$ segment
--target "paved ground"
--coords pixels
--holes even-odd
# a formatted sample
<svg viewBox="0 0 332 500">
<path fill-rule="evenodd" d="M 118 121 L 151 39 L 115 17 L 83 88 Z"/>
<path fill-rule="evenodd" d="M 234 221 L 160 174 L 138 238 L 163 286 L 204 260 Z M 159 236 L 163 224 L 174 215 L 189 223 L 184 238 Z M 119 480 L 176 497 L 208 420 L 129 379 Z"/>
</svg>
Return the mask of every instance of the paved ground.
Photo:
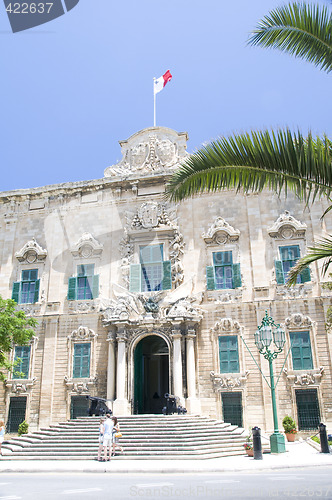
<svg viewBox="0 0 332 500">
<path fill-rule="evenodd" d="M 245 471 L 254 471 L 266 469 L 281 469 L 285 468 L 321 466 L 332 465 L 332 454 L 322 454 L 319 447 L 315 448 L 303 440 L 292 443 L 286 443 L 286 452 L 279 454 L 264 454 L 262 461 L 246 456 L 239 456 L 201 460 L 123 460 L 114 460 L 105 463 L 95 461 L 79 460 L 75 461 L 67 460 L 12 460 L 7 460 L 2 456 L 0 460 L 0 472 L 107 472 L 119 473 L 124 472 L 134 473 L 147 472 L 163 472 L 167 473 L 192 472 L 200 472 Z"/>
</svg>

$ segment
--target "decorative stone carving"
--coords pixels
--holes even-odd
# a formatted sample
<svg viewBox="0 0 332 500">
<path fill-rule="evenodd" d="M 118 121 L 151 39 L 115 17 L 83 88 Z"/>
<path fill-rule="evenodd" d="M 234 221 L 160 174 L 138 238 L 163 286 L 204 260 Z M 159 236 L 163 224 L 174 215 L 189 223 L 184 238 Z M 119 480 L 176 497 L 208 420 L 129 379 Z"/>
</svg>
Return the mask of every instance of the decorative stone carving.
<svg viewBox="0 0 332 500">
<path fill-rule="evenodd" d="M 240 288 L 220 290 L 215 290 L 211 291 L 207 290 L 206 293 L 207 300 L 216 303 L 214 304 L 233 303 L 241 302 L 242 298 L 242 293 L 244 288 L 243 286 Z"/>
<path fill-rule="evenodd" d="M 171 264 L 172 282 L 176 288 L 183 282 L 184 276 L 184 269 L 181 261 L 184 250 L 184 245 L 183 236 L 179 231 L 177 224 L 176 213 L 174 209 L 168 211 L 165 205 L 154 202 L 145 202 L 137 209 L 136 213 L 126 212 L 126 226 L 124 229 L 124 236 L 120 242 L 119 246 L 122 259 L 121 264 L 121 269 L 124 281 L 129 284 L 129 269 L 133 259 L 134 245 L 134 240 L 137 235 L 136 230 L 142 231 L 147 230 L 155 230 L 157 234 L 166 231 L 169 244 L 169 257 Z"/>
<path fill-rule="evenodd" d="M 96 256 L 101 254 L 103 249 L 103 245 L 101 245 L 90 233 L 84 232 L 77 242 L 71 249 L 71 253 L 72 253 L 74 257 L 78 257 L 87 258 Z"/>
<path fill-rule="evenodd" d="M 293 314 L 285 320 L 285 325 L 288 329 L 295 328 L 303 327 L 304 328 L 310 328 L 313 324 L 311 318 L 300 313 L 297 313 Z"/>
<path fill-rule="evenodd" d="M 289 287 L 286 285 L 277 285 L 276 291 L 276 295 L 280 298 L 281 297 L 286 300 L 293 299 L 304 298 L 310 296 L 312 292 L 312 282 L 309 283 L 297 284 L 295 286 Z"/>
<path fill-rule="evenodd" d="M 23 246 L 21 250 L 15 253 L 15 257 L 21 262 L 25 262 L 29 264 L 34 264 L 32 263 L 44 261 L 47 255 L 47 250 L 43 249 L 37 242 L 34 237 L 33 239 L 29 241 Z"/>
<path fill-rule="evenodd" d="M 109 300 L 103 299 L 102 319 L 104 326 L 125 322 L 130 325 L 144 324 L 147 328 L 151 323 L 172 324 L 177 320 L 182 322 L 189 321 L 199 322 L 202 318 L 202 311 L 194 305 L 198 298 L 186 296 L 176 297 L 172 300 L 172 293 L 167 296 L 165 291 L 140 293 L 134 294 L 123 288 L 118 285 L 113 287 L 114 292 L 118 298 Z"/>
<path fill-rule="evenodd" d="M 23 311 L 28 317 L 33 316 L 31 317 L 37 316 L 41 314 L 41 304 L 42 300 L 39 300 L 41 301 L 37 303 L 25 304 L 19 304 L 17 305 L 17 309 Z"/>
<path fill-rule="evenodd" d="M 225 390 L 231 390 L 235 388 L 238 388 L 243 386 L 247 380 L 250 371 L 247 371 L 243 374 L 225 375 L 227 374 L 217 374 L 211 370 L 210 377 L 212 381 L 213 387 L 214 392 L 221 392 Z"/>
<path fill-rule="evenodd" d="M 237 242 L 240 235 L 240 231 L 235 229 L 226 222 L 223 218 L 219 216 L 215 220 L 210 227 L 206 233 L 203 233 L 202 237 L 207 245 L 221 245 L 232 242 Z"/>
<path fill-rule="evenodd" d="M 187 157 L 186 148 L 186 144 L 188 137 L 186 133 L 178 133 L 170 129 L 163 127 L 153 127 L 141 131 L 135 134 L 125 141 L 120 141 L 123 157 L 121 161 L 117 164 L 107 168 L 104 173 L 106 177 L 116 176 L 127 177 L 132 173 L 139 174 L 149 174 L 164 173 L 175 168 L 179 162 Z"/>
<path fill-rule="evenodd" d="M 176 301 L 166 313 L 166 318 L 173 320 L 173 319 L 192 320 L 199 322 L 203 317 L 202 311 L 198 308 L 193 306 L 192 304 L 195 300 L 188 297 L 182 298 Z"/>
<path fill-rule="evenodd" d="M 172 281 L 176 289 L 183 281 L 184 277 L 184 270 L 181 259 L 184 252 L 184 244 L 183 237 L 181 233 L 179 233 L 178 229 L 175 229 L 173 239 L 170 240 L 169 244 L 172 275 Z"/>
<path fill-rule="evenodd" d="M 315 385 L 319 384 L 323 375 L 324 371 L 324 367 L 322 366 L 318 369 L 308 370 L 307 372 L 303 372 L 299 373 L 298 371 L 293 370 L 289 370 L 286 368 L 283 369 L 284 374 L 286 375 L 287 381 L 290 385 L 297 385 L 302 386 Z"/>
<path fill-rule="evenodd" d="M 87 327 L 80 326 L 77 330 L 75 330 L 68 336 L 68 340 L 71 341 L 91 341 L 95 339 L 98 335 L 92 330 Z"/>
<path fill-rule="evenodd" d="M 175 227 L 172 222 L 168 213 L 165 205 L 155 202 L 145 202 L 140 206 L 134 214 L 129 212 L 126 213 L 126 219 L 129 229 L 141 229 L 141 230 L 161 227 L 165 226 L 169 226 L 171 228 Z M 173 209 L 171 216 L 174 221 L 176 215 Z"/>
<path fill-rule="evenodd" d="M 82 381 L 82 380 L 70 378 L 66 376 L 65 375 L 64 380 L 66 387 L 71 393 L 80 395 L 82 394 L 86 394 L 90 393 L 91 388 L 98 385 L 98 379 L 97 377 L 91 378 L 87 380 Z"/>
<path fill-rule="evenodd" d="M 159 224 L 163 222 L 162 217 L 162 206 L 155 202 L 146 202 L 141 205 L 138 210 L 137 215 L 139 220 L 138 224 L 140 224 L 144 228 L 150 228 L 158 226 Z"/>
<path fill-rule="evenodd" d="M 68 310 L 72 313 L 80 313 L 78 314 L 84 313 L 99 312 L 101 309 L 100 305 L 100 301 L 97 299 L 93 299 L 95 300 L 83 301 L 69 301 L 68 306 Z"/>
<path fill-rule="evenodd" d="M 223 319 L 219 320 L 211 330 L 213 332 L 218 335 L 219 334 L 223 334 L 227 333 L 238 334 L 241 332 L 241 328 L 240 324 L 236 321 L 235 321 L 230 318 L 221 318 Z"/>
<path fill-rule="evenodd" d="M 31 390 L 35 383 L 37 379 L 35 376 L 33 379 L 32 379 L 21 381 L 18 379 L 5 380 L 5 384 L 6 388 L 12 393 L 14 393 L 18 395 L 23 393 L 27 393 Z"/>
<path fill-rule="evenodd" d="M 307 227 L 306 224 L 302 223 L 291 216 L 289 211 L 285 210 L 285 212 L 278 217 L 273 226 L 268 229 L 268 233 L 271 238 L 278 239 L 283 239 L 304 238 Z"/>
</svg>

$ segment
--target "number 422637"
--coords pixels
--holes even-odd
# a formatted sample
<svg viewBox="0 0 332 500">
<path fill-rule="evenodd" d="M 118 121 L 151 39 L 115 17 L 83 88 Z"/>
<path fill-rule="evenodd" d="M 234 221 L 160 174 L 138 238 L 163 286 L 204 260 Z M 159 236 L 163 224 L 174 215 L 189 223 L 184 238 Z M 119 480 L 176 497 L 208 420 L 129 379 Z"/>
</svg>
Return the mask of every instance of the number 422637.
<svg viewBox="0 0 332 500">
<path fill-rule="evenodd" d="M 42 2 L 36 3 L 19 3 L 9 3 L 5 10 L 11 14 L 37 14 L 35 13 L 44 14 L 44 13 L 48 14 L 51 10 L 53 3 L 46 3 Z"/>
</svg>

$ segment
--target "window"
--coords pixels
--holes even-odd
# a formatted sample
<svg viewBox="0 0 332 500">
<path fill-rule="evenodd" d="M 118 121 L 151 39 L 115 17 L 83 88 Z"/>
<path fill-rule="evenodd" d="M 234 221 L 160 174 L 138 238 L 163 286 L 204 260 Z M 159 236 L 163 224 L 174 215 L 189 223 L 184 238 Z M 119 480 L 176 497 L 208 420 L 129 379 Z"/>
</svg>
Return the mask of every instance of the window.
<svg viewBox="0 0 332 500">
<path fill-rule="evenodd" d="M 139 249 L 139 256 L 140 264 L 132 264 L 130 271 L 130 291 L 135 292 L 146 292 L 171 289 L 172 284 L 171 275 L 171 262 L 164 260 L 163 244 L 142 246 Z"/>
<path fill-rule="evenodd" d="M 220 373 L 239 373 L 239 365 L 238 344 L 238 340 L 236 335 L 232 335 L 228 336 L 219 336 L 219 349 L 220 369 Z"/>
<path fill-rule="evenodd" d="M 229 289 L 241 287 L 242 283 L 241 279 L 240 264 L 233 264 L 233 260 L 232 251 L 227 251 L 223 252 L 213 252 L 212 256 L 213 260 L 213 266 L 207 266 L 206 270 L 207 278 L 207 290 Z"/>
<path fill-rule="evenodd" d="M 313 369 L 313 365 L 311 348 L 310 337 L 309 332 L 291 332 L 290 335 L 292 357 L 294 370 L 309 369 Z"/>
<path fill-rule="evenodd" d="M 82 264 L 77 266 L 77 276 L 69 278 L 68 289 L 68 294 L 67 296 L 68 300 L 87 300 L 97 298 L 99 294 L 99 275 L 94 275 L 94 264 L 90 264 L 86 265 Z"/>
<path fill-rule="evenodd" d="M 78 344 L 74 344 L 73 370 L 73 378 L 88 378 L 90 375 L 90 361 L 91 347 L 91 343 L 84 343 L 80 344 L 76 343 Z"/>
<path fill-rule="evenodd" d="M 300 250 L 299 245 L 293 245 L 291 246 L 287 246 L 279 247 L 280 260 L 276 260 L 275 263 L 276 276 L 277 284 L 285 284 L 287 281 L 287 276 L 291 268 L 295 265 L 297 261 L 300 257 Z M 302 283 L 307 282 L 311 280 L 309 267 L 307 268 L 298 276 L 297 283 Z"/>
<path fill-rule="evenodd" d="M 32 269 L 28 270 L 23 270 L 21 276 L 21 281 L 13 283 L 12 298 L 14 300 L 19 304 L 28 303 L 33 303 L 38 302 L 39 296 L 39 291 L 40 281 L 38 278 L 38 269 Z"/>
<path fill-rule="evenodd" d="M 14 362 L 15 364 L 14 368 L 13 377 L 17 379 L 29 379 L 30 354 L 31 350 L 31 346 L 15 346 Z"/>
</svg>

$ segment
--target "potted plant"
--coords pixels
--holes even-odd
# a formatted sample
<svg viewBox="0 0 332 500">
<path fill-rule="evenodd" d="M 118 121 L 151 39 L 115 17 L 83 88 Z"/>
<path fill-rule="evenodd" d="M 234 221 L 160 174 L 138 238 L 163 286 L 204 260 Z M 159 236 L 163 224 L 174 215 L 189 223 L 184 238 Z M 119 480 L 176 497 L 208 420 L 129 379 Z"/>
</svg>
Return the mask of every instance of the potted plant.
<svg viewBox="0 0 332 500">
<path fill-rule="evenodd" d="M 247 437 L 246 441 L 243 446 L 248 456 L 253 456 L 254 450 L 253 451 L 253 446 L 251 433 L 251 431 Z"/>
<path fill-rule="evenodd" d="M 248 456 L 253 456 L 253 452 L 254 452 L 252 444 L 251 444 L 247 442 L 244 445 L 245 450 Z"/>
<path fill-rule="evenodd" d="M 294 442 L 296 433 L 297 433 L 296 424 L 293 418 L 289 416 L 285 416 L 282 422 L 282 423 L 286 437 L 288 442 Z"/>
</svg>

